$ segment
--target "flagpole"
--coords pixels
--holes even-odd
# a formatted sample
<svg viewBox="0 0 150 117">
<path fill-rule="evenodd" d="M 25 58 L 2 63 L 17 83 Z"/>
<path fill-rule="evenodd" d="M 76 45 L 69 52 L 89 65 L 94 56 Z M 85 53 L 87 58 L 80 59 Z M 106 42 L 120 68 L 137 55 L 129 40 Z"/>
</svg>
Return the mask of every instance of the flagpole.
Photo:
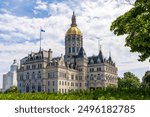
<svg viewBox="0 0 150 117">
<path fill-rule="evenodd" d="M 45 30 L 43 30 L 40 26 L 40 51 L 42 51 L 41 44 L 42 36 L 42 32 L 45 32 Z"/>
<path fill-rule="evenodd" d="M 42 39 L 41 27 L 40 28 L 40 52 L 41 50 L 41 37 Z"/>
</svg>

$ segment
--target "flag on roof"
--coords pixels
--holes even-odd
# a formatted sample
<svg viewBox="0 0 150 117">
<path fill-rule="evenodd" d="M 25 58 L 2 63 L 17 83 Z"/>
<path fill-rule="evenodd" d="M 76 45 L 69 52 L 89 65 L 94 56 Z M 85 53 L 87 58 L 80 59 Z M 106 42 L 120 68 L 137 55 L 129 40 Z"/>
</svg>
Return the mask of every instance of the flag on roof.
<svg viewBox="0 0 150 117">
<path fill-rule="evenodd" d="M 41 32 L 45 32 L 45 30 L 41 29 Z"/>
</svg>

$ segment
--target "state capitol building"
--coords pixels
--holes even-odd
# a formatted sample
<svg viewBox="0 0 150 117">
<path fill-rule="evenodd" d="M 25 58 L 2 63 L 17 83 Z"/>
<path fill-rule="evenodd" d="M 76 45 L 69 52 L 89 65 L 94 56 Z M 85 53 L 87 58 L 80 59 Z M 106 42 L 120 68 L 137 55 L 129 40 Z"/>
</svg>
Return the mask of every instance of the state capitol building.
<svg viewBox="0 0 150 117">
<path fill-rule="evenodd" d="M 103 55 L 101 48 L 96 55 L 97 56 L 91 56 L 87 57 L 83 45 L 83 36 L 80 30 L 77 26 L 76 21 L 76 17 L 73 11 L 71 26 L 66 33 L 65 38 L 65 56 L 61 55 L 60 57 L 55 57 L 57 58 L 52 57 L 52 50 L 50 49 L 46 51 L 47 50 L 41 50 L 41 48 L 39 52 L 32 52 L 27 56 L 21 59 L 20 61 L 20 65 L 17 71 L 17 86 L 19 90 L 20 93 L 29 92 L 51 92 L 49 93 L 55 92 L 66 93 L 71 90 L 83 90 L 94 88 L 94 89 L 102 87 L 106 87 L 112 85 L 117 86 L 117 68 L 116 66 L 110 55 L 106 60 Z"/>
</svg>

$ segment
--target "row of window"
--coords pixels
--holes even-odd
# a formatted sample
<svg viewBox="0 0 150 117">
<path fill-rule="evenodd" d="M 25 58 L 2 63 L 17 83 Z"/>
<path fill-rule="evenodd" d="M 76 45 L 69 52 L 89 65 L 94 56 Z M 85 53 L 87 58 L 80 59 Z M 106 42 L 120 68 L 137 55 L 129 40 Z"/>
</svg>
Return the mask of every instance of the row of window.
<svg viewBox="0 0 150 117">
<path fill-rule="evenodd" d="M 106 71 L 114 73 L 118 72 L 114 69 L 106 67 Z"/>
<path fill-rule="evenodd" d="M 37 92 L 35 91 L 41 92 L 42 90 L 41 84 L 40 86 L 39 84 L 36 88 L 33 84 L 31 87 L 28 85 L 25 87 L 25 91 L 28 92 Z M 21 89 L 20 92 L 21 94 Z M 37 87 L 37 91 L 36 89 Z"/>
<path fill-rule="evenodd" d="M 48 81 L 48 86 L 52 86 L 50 85 L 55 86 L 55 81 Z M 52 84 L 51 85 L 51 83 L 52 83 Z"/>
<path fill-rule="evenodd" d="M 42 68 L 42 64 L 36 64 L 32 65 L 27 65 L 26 68 L 27 70 L 34 69 L 38 69 Z"/>
<path fill-rule="evenodd" d="M 82 72 L 82 68 L 77 69 L 80 71 L 78 72 Z"/>
<path fill-rule="evenodd" d="M 22 82 L 18 83 L 19 87 L 31 86 L 35 86 L 35 84 L 34 83 L 30 84 L 20 83 Z M 42 83 L 37 83 L 36 87 L 37 86 L 40 86 L 41 84 Z"/>
<path fill-rule="evenodd" d="M 60 72 L 59 73 L 59 77 L 66 78 L 66 73 Z"/>
<path fill-rule="evenodd" d="M 55 90 L 54 87 L 51 92 L 51 89 L 48 89 L 48 93 L 53 92 L 54 94 Z"/>
<path fill-rule="evenodd" d="M 32 79 L 41 79 L 41 77 L 42 77 L 40 73 L 34 74 L 36 73 L 31 74 L 31 76 L 29 73 L 25 75 L 21 74 L 19 78 L 21 78 L 17 80 L 26 80 L 31 78 Z"/>
<path fill-rule="evenodd" d="M 70 82 L 63 81 L 59 81 L 59 85 L 62 86 L 77 86 L 82 87 L 82 83 L 78 83 Z M 53 81 L 48 81 L 48 86 L 55 86 L 57 82 Z M 86 84 L 85 85 L 86 87 Z"/>
<path fill-rule="evenodd" d="M 86 76 L 88 77 L 86 78 L 92 77 L 103 76 L 103 74 L 91 74 Z"/>
<path fill-rule="evenodd" d="M 89 70 L 90 72 L 101 71 L 101 67 L 99 67 L 95 70 L 94 68 L 90 68 Z"/>
<path fill-rule="evenodd" d="M 90 76 L 90 80 L 101 80 L 102 78 L 98 76 L 97 78 L 91 77 Z"/>
<path fill-rule="evenodd" d="M 109 80 L 118 79 L 114 76 L 107 75 L 106 78 L 108 80 Z"/>
<path fill-rule="evenodd" d="M 57 77 L 57 72 L 52 72 L 48 73 L 48 78 L 53 78 Z M 76 75 L 73 75 L 72 73 L 71 78 L 73 80 L 82 80 L 82 76 L 77 77 L 79 76 Z M 66 78 L 67 78 L 67 74 L 62 72 L 59 72 L 59 77 Z"/>
<path fill-rule="evenodd" d="M 73 41 L 71 40 L 75 41 L 79 41 L 78 42 L 80 41 L 80 37 L 76 36 L 69 36 L 65 39 L 67 39 L 67 41 Z"/>
<path fill-rule="evenodd" d="M 55 72 L 51 72 L 49 73 L 48 74 L 48 78 L 53 78 L 57 77 L 57 73 Z"/>
<path fill-rule="evenodd" d="M 59 81 L 59 85 L 62 86 L 77 86 L 82 87 L 82 83 L 78 83 L 70 82 L 67 83 L 66 81 Z"/>
<path fill-rule="evenodd" d="M 59 92 L 62 93 L 67 93 L 69 91 L 82 91 L 82 89 L 59 89 Z"/>
<path fill-rule="evenodd" d="M 68 50 L 69 53 L 74 53 L 79 51 L 79 47 L 69 47 Z"/>
<path fill-rule="evenodd" d="M 102 80 L 103 76 L 103 74 L 89 74 L 91 75 L 87 75 L 87 79 L 92 80 Z"/>
<path fill-rule="evenodd" d="M 32 56 L 34 57 L 30 56 L 29 55 L 29 60 L 38 60 L 42 58 L 42 55 L 38 56 Z"/>
<path fill-rule="evenodd" d="M 71 75 L 71 80 L 82 80 L 82 76 L 79 76 L 79 77 L 76 75 Z"/>
<path fill-rule="evenodd" d="M 116 83 L 117 81 L 117 79 L 108 79 L 107 82 L 110 83 Z"/>
</svg>

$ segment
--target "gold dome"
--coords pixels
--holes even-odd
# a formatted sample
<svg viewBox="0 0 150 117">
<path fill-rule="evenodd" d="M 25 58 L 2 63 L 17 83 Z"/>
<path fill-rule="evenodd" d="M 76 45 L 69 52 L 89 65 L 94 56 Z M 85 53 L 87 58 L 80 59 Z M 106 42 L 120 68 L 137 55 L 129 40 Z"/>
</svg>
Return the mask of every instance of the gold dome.
<svg viewBox="0 0 150 117">
<path fill-rule="evenodd" d="M 66 34 L 69 35 L 75 35 L 73 34 L 78 35 L 82 35 L 81 30 L 80 32 L 80 28 L 79 30 L 76 26 L 74 27 L 70 27 L 67 32 Z"/>
</svg>

